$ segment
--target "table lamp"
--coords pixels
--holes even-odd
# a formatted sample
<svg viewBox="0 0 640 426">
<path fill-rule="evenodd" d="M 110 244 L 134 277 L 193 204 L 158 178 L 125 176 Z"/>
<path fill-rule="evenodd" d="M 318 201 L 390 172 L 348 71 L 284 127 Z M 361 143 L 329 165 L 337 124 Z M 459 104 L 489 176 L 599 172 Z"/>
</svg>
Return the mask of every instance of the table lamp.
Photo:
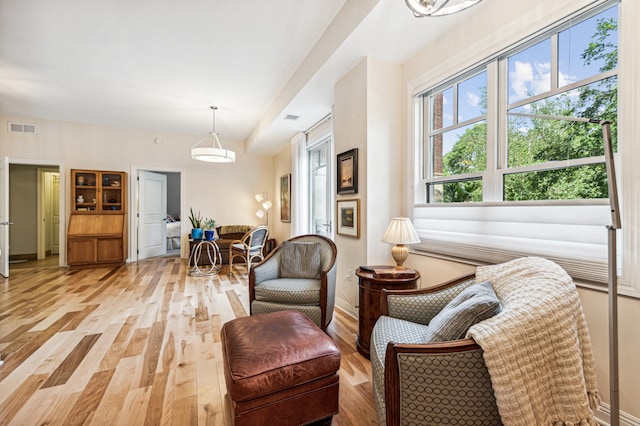
<svg viewBox="0 0 640 426">
<path fill-rule="evenodd" d="M 392 256 L 396 262 L 396 266 L 395 269 L 403 269 L 403 264 L 408 256 L 408 249 L 405 244 L 413 244 L 418 243 L 421 241 L 409 218 L 397 217 L 392 219 L 382 239 L 383 242 L 390 243 L 395 245 L 392 249 Z"/>
</svg>

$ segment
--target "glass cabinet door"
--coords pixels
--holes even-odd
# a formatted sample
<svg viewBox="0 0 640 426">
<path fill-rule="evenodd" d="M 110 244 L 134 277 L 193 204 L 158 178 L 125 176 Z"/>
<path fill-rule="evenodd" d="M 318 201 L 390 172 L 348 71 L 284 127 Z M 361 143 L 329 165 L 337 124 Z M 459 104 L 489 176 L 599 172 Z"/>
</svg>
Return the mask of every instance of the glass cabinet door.
<svg viewBox="0 0 640 426">
<path fill-rule="evenodd" d="M 123 175 L 120 173 L 101 173 L 101 180 L 102 186 L 101 190 L 102 194 L 101 205 L 101 209 L 103 212 L 110 211 L 118 211 L 122 210 L 122 195 Z"/>
<path fill-rule="evenodd" d="M 73 211 L 96 211 L 98 188 L 96 184 L 97 182 L 97 173 L 86 171 L 75 171 L 72 176 L 74 188 L 74 199 L 72 202 Z"/>
</svg>

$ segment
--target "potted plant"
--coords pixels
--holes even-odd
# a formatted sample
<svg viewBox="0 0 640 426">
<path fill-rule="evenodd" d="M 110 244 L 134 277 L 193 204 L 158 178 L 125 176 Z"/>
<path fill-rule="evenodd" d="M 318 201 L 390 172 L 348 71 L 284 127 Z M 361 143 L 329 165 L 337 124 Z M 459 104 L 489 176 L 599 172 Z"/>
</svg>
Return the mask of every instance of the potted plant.
<svg viewBox="0 0 640 426">
<path fill-rule="evenodd" d="M 214 239 L 215 233 L 215 227 L 216 223 L 214 219 L 212 218 L 205 218 L 202 222 L 203 227 L 204 229 L 205 239 L 210 241 Z"/>
<path fill-rule="evenodd" d="M 203 235 L 202 222 L 202 217 L 199 211 L 196 215 L 190 207 L 190 214 L 189 219 L 192 225 L 192 229 L 191 233 L 193 240 L 201 240 Z"/>
</svg>

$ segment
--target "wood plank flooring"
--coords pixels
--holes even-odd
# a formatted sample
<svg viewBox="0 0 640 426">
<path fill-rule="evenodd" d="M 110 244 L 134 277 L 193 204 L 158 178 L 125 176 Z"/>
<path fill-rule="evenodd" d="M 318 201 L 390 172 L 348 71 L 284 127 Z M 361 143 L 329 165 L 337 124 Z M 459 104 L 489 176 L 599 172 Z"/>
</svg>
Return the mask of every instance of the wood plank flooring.
<svg viewBox="0 0 640 426">
<path fill-rule="evenodd" d="M 231 425 L 222 366 L 220 330 L 223 323 L 248 314 L 247 271 L 239 269 L 231 276 L 226 269 L 217 277 L 188 277 L 186 260 L 165 257 L 146 260 L 111 269 L 72 270 L 30 262 L 11 269 L 10 279 L 0 279 L 0 425 Z M 355 351 L 357 321 L 337 309 L 328 333 L 340 347 L 342 355 L 340 373 L 340 413 L 334 417 L 333 425 L 377 425 L 372 396 L 370 362 Z"/>
</svg>

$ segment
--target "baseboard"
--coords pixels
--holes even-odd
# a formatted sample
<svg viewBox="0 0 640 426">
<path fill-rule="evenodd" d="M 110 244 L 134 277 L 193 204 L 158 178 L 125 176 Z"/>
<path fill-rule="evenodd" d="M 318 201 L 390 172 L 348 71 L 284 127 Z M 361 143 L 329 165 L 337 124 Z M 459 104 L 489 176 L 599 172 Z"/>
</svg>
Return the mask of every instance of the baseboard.
<svg viewBox="0 0 640 426">
<path fill-rule="evenodd" d="M 35 253 L 30 253 L 26 254 L 10 254 L 9 257 L 9 261 L 30 261 L 37 260 L 37 254 Z"/>
<path fill-rule="evenodd" d="M 343 299 L 336 297 L 335 302 L 336 307 L 340 308 L 342 311 L 356 319 L 358 318 L 358 308 L 352 305 Z"/>
<path fill-rule="evenodd" d="M 596 411 L 595 414 L 596 419 L 601 426 L 610 426 L 610 406 L 605 403 L 601 403 L 599 410 Z M 621 411 L 619 416 L 620 422 L 620 426 L 640 426 L 640 419 L 637 418 L 629 414 Z"/>
</svg>

